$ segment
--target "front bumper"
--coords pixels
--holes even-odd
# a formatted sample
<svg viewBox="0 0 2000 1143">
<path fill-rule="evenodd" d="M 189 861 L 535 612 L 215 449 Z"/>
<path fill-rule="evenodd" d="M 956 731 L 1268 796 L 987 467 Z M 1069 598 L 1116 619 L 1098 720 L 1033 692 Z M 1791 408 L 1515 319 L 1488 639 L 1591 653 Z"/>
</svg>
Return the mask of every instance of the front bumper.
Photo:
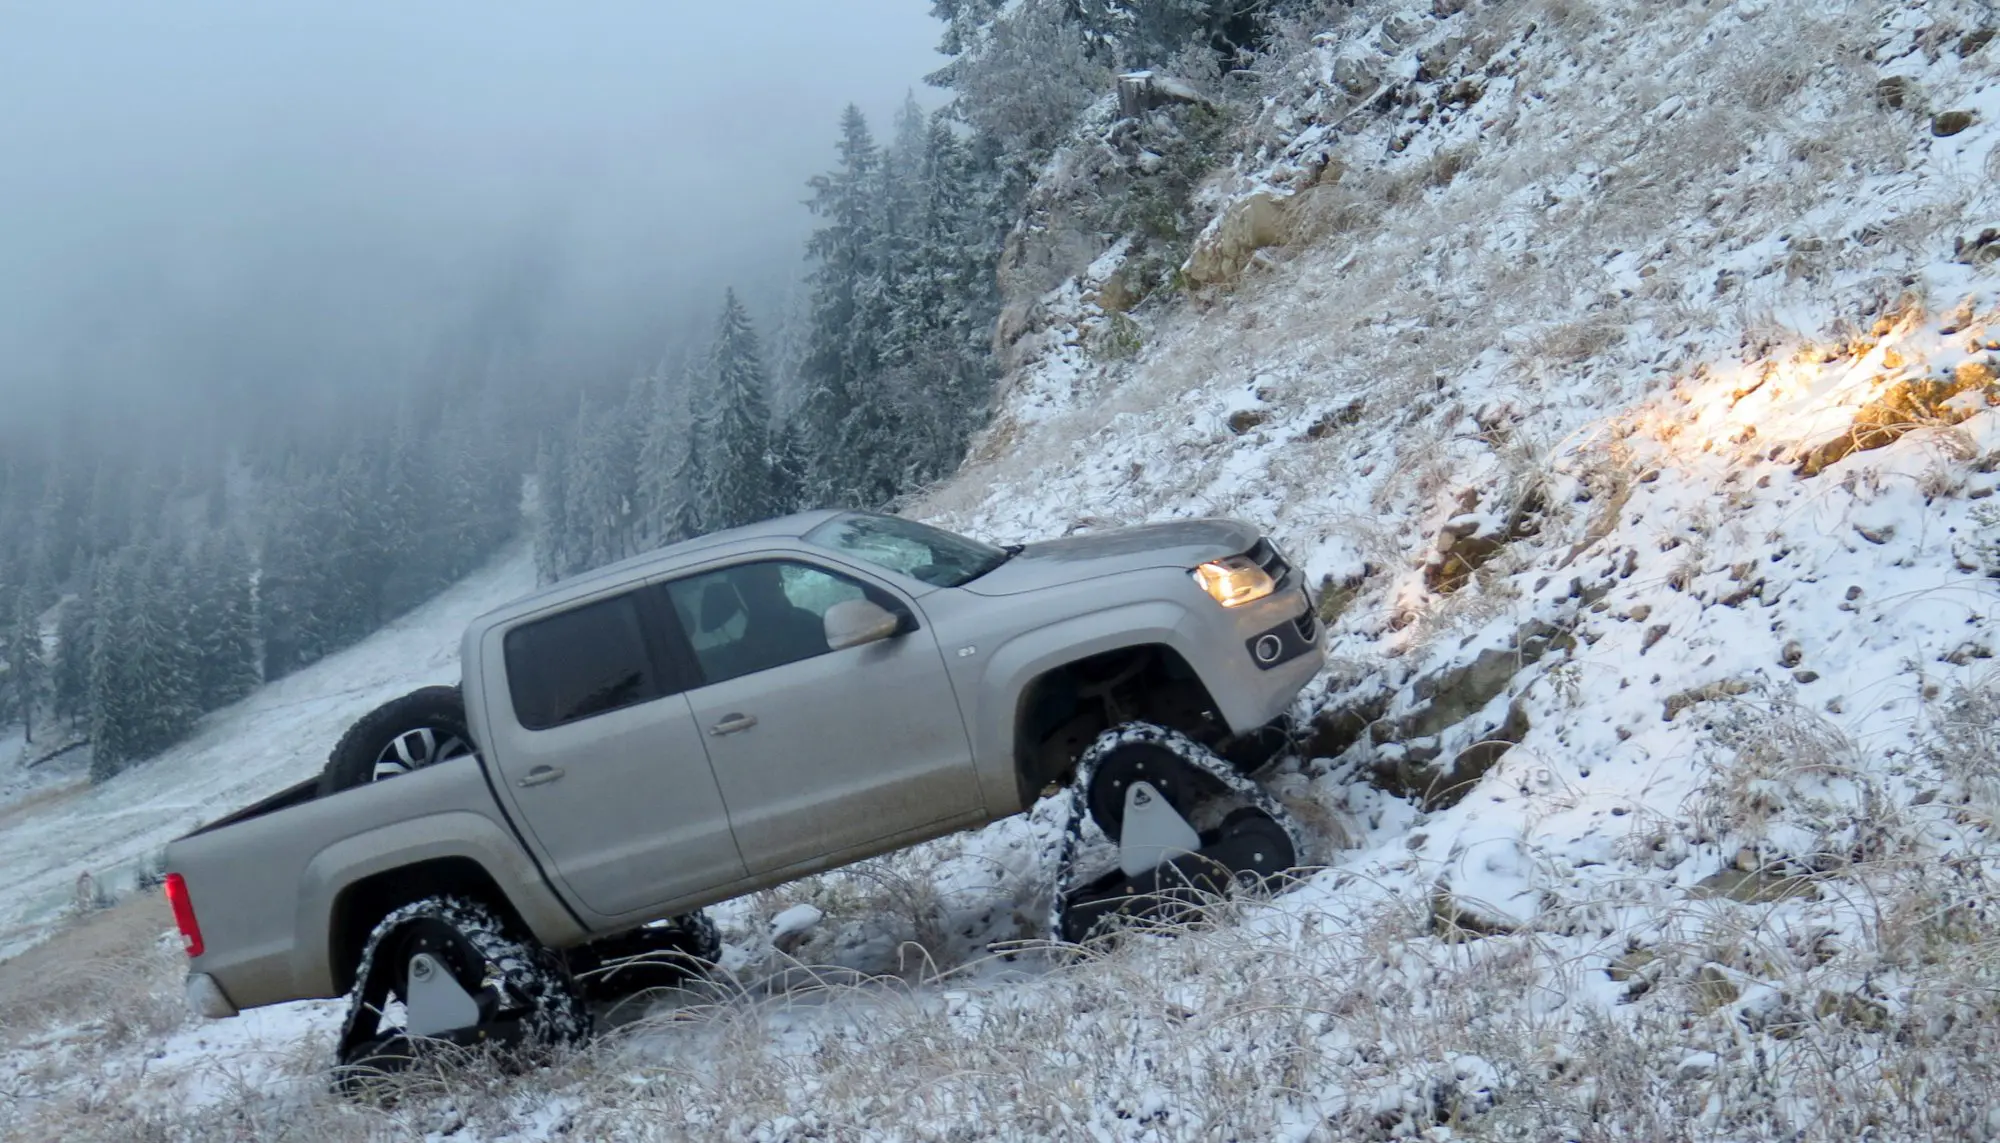
<svg viewBox="0 0 2000 1143">
<path fill-rule="evenodd" d="M 207 1019 L 223 1019 L 239 1016 L 239 1010 L 211 975 L 201 973 L 189 973 L 185 983 L 186 995 L 190 1006 L 197 1015 Z"/>
</svg>

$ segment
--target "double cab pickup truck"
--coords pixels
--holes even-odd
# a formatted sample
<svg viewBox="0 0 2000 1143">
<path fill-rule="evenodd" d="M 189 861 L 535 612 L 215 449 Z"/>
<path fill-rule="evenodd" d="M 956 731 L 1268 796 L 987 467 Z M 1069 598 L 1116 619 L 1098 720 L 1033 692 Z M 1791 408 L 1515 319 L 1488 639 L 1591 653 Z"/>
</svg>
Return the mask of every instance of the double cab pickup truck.
<svg viewBox="0 0 2000 1143">
<path fill-rule="evenodd" d="M 370 1060 L 403 1041 L 578 1037 L 589 1027 L 580 966 L 664 942 L 698 960 L 716 955 L 703 907 L 1019 813 L 1071 784 L 1095 744 L 1088 813 L 1115 843 L 1125 819 L 1152 855 L 1113 874 L 1128 891 L 1149 862 L 1252 849 L 1260 872 L 1294 856 L 1248 809 L 1203 834 L 1185 820 L 1191 793 L 1207 780 L 1175 759 L 1253 756 L 1284 727 L 1296 695 L 1324 663 L 1313 590 L 1268 537 L 1236 520 L 1179 520 L 1001 548 L 893 515 L 820 510 L 690 540 L 551 586 L 473 621 L 462 636 L 460 684 L 425 688 L 363 716 L 333 750 L 324 774 L 170 843 L 165 888 L 191 960 L 186 989 L 196 1010 L 212 1019 L 292 999 L 352 997 L 340 1061 Z"/>
</svg>

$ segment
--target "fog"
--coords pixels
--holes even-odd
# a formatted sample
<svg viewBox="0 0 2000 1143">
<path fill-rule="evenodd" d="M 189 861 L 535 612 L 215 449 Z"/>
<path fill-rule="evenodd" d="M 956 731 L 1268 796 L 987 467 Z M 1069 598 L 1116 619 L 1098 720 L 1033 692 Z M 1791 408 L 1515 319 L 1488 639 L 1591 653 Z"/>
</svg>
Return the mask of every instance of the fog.
<svg viewBox="0 0 2000 1143">
<path fill-rule="evenodd" d="M 369 402 L 455 362 L 502 355 L 557 380 L 640 366 L 710 319 L 725 284 L 735 284 L 769 318 L 800 271 L 808 177 L 829 165 L 840 106 L 857 101 L 883 136 L 907 89 L 934 104 L 920 78 L 939 63 L 927 0 L 743 0 L 739 2 L 410 0 L 176 0 L 170 4 L 0 0 L 0 420 L 23 425 L 39 411 L 82 404 L 135 421 L 196 401 Z"/>
</svg>

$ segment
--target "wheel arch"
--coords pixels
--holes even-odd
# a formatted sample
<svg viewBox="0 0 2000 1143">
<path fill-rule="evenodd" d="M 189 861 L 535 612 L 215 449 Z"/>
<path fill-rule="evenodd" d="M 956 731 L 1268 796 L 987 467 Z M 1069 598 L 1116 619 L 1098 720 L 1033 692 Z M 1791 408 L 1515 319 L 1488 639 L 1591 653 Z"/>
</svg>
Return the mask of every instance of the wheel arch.
<svg viewBox="0 0 2000 1143">
<path fill-rule="evenodd" d="M 306 865 L 297 900 L 293 971 L 299 995 L 338 995 L 349 987 L 361 948 L 377 921 L 395 908 L 431 896 L 451 894 L 476 898 L 494 910 L 523 937 L 557 949 L 579 943 L 589 935 L 545 881 L 510 830 L 483 814 L 462 810 L 431 814 L 356 834 L 322 850 Z M 426 772 L 422 771 L 377 786 L 377 791 L 425 781 Z"/>
<path fill-rule="evenodd" d="M 1084 750 L 1104 731 L 1120 721 L 1145 721 L 1168 727 L 1202 740 L 1216 741 L 1229 730 L 1220 720 L 1214 695 L 1188 657 L 1168 641 L 1141 640 L 1093 650 L 1046 665 L 1021 682 L 1012 708 L 1013 763 L 1023 806 L 1030 805 L 1051 782 L 1064 782 Z"/>
<path fill-rule="evenodd" d="M 432 897 L 460 897 L 474 900 L 494 910 L 501 922 L 517 934 L 531 935 L 533 931 L 496 880 L 478 860 L 463 856 L 438 857 L 370 874 L 347 885 L 333 899 L 328 916 L 328 963 L 336 992 L 351 989 L 366 941 L 377 924 L 396 909 Z"/>
</svg>

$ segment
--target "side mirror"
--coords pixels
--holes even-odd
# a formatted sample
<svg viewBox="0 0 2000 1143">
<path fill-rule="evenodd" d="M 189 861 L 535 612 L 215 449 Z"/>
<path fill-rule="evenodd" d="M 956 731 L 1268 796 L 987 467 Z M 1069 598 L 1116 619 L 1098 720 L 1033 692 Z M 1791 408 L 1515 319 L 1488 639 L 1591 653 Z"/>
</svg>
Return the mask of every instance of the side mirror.
<svg viewBox="0 0 2000 1143">
<path fill-rule="evenodd" d="M 903 626 L 898 616 L 868 600 L 848 600 L 832 605 L 824 615 L 824 629 L 829 649 L 836 651 L 881 641 L 895 636 Z"/>
</svg>

